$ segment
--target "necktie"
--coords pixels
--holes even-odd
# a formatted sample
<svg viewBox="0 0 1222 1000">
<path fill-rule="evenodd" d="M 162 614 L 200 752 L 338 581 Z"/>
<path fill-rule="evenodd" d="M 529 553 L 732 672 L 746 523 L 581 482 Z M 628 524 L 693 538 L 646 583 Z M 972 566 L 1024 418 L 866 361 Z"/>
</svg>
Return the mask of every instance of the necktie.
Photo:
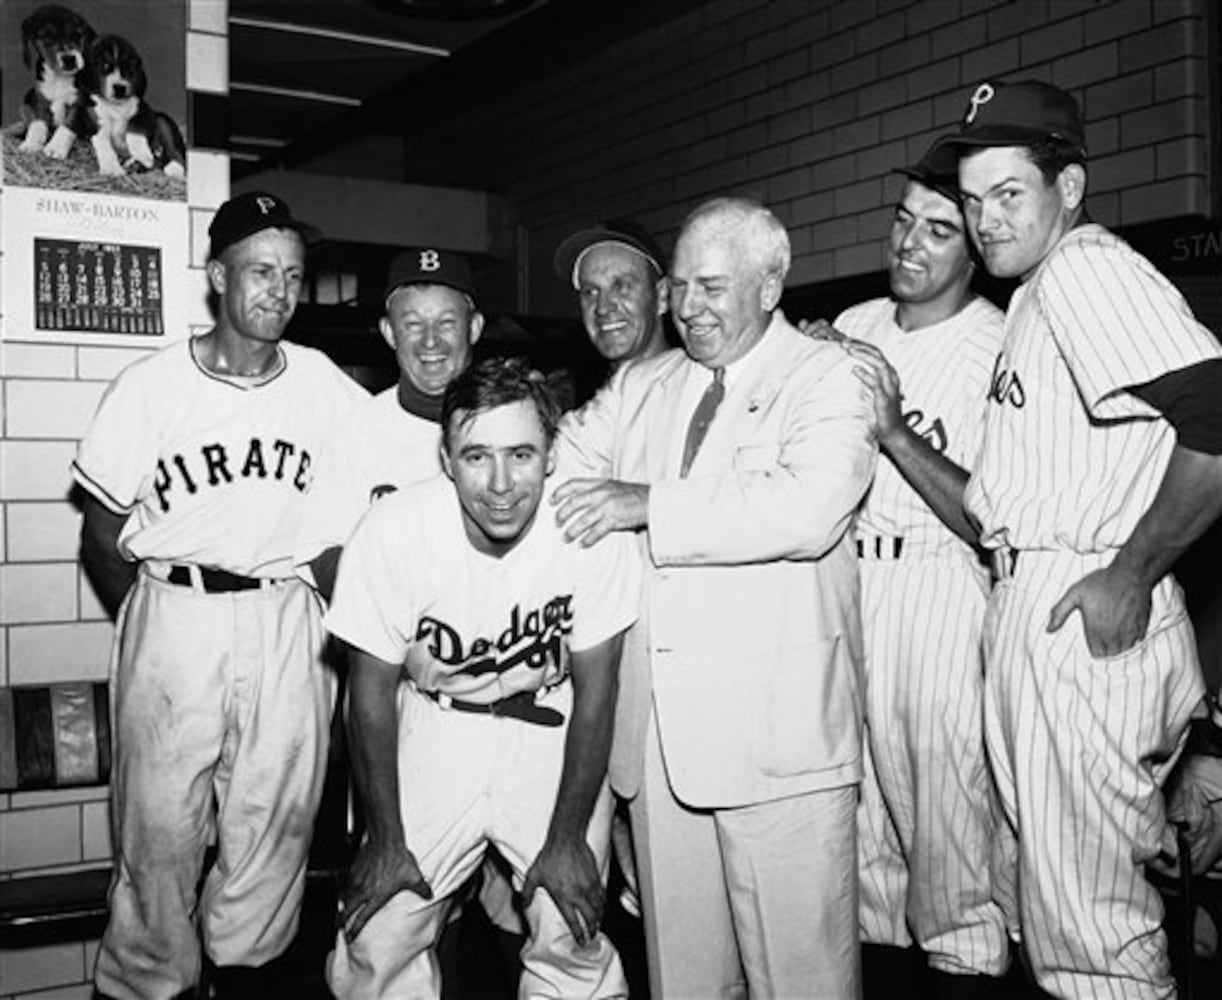
<svg viewBox="0 0 1222 1000">
<path fill-rule="evenodd" d="M 717 368 L 713 370 L 713 379 L 700 400 L 693 414 L 687 430 L 681 467 L 680 476 L 685 478 L 706 435 L 715 413 L 724 396 L 724 369 Z"/>
</svg>

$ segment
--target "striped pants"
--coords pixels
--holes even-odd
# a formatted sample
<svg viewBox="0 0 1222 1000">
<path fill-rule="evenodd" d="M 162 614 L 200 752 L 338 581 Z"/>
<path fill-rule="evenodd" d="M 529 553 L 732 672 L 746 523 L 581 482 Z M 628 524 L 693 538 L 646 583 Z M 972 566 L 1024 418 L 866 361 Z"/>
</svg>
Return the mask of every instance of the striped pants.
<svg viewBox="0 0 1222 1000">
<path fill-rule="evenodd" d="M 1013 576 L 994 589 L 985 625 L 986 686 L 985 709 L 986 739 L 1001 798 L 1011 829 L 1018 832 L 1018 884 L 1022 938 L 1040 987 L 1058 997 L 1161 998 L 1174 996 L 1159 895 L 1144 879 L 1143 864 L 1174 841 L 1166 825 L 1160 785 L 1181 749 L 1188 719 L 1203 690 L 1193 633 L 1178 585 L 1168 576 L 1155 587 L 1147 635 L 1132 649 L 1118 656 L 1095 659 L 1087 649 L 1080 615 L 1074 614 L 1055 634 L 1045 631 L 1050 610 L 1070 585 L 1111 560 L 1112 553 L 1022 552 Z"/>
<path fill-rule="evenodd" d="M 949 973 L 1001 975 L 1008 966 L 1009 944 L 1003 914 L 993 898 L 995 799 L 984 751 L 981 629 L 986 600 L 985 572 L 964 552 L 935 557 L 861 562 L 866 671 L 866 769 L 858 812 L 859 864 L 861 883 L 860 929 L 863 941 L 903 947 L 916 938 L 933 967 Z"/>
</svg>

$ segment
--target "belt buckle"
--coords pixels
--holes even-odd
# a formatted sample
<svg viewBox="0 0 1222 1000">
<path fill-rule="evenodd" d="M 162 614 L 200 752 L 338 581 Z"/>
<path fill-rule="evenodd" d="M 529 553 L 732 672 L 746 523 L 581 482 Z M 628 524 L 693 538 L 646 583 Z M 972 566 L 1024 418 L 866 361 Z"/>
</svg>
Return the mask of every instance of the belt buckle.
<svg viewBox="0 0 1222 1000">
<path fill-rule="evenodd" d="M 1010 580 L 1014 575 L 1020 551 L 1006 546 L 994 550 L 992 562 L 994 575 L 998 581 Z"/>
</svg>

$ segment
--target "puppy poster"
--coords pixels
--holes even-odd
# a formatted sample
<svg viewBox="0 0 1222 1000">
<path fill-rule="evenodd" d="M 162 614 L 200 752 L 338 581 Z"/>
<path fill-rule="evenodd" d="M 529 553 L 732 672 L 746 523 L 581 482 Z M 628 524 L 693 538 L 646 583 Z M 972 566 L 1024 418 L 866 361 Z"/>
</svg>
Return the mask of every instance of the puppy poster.
<svg viewBox="0 0 1222 1000">
<path fill-rule="evenodd" d="M 182 275 L 188 260 L 186 86 L 186 0 L 81 0 L 61 4 L 6 0 L 0 6 L 0 58 L 5 68 L 0 95 L 0 132 L 3 138 L 3 279 L 5 339 L 82 343 L 148 344 L 165 337 L 187 335 Z"/>
</svg>

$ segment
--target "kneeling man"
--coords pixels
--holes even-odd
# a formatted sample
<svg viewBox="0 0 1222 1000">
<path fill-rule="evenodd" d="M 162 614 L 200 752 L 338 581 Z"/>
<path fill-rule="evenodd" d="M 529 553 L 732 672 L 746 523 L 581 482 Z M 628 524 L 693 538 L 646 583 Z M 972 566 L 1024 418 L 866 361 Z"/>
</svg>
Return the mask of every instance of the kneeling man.
<svg viewBox="0 0 1222 1000">
<path fill-rule="evenodd" d="M 642 573 L 630 537 L 623 535 L 590 549 L 567 545 L 551 517 L 536 516 L 554 462 L 552 445 L 560 409 L 541 376 L 518 359 L 490 359 L 461 374 L 447 389 L 441 410 L 443 476 L 400 491 L 369 510 L 344 549 L 327 625 L 351 650 L 349 725 L 354 774 L 369 830 L 353 864 L 337 946 L 328 963 L 328 983 L 339 998 L 438 997 L 441 985 L 433 950 L 453 893 L 478 869 L 488 842 L 496 846 L 512 867 L 529 926 L 520 995 L 566 997 L 624 997 L 628 989 L 615 948 L 597 928 L 603 911 L 611 806 L 606 777 L 622 634 L 637 618 Z"/>
</svg>

